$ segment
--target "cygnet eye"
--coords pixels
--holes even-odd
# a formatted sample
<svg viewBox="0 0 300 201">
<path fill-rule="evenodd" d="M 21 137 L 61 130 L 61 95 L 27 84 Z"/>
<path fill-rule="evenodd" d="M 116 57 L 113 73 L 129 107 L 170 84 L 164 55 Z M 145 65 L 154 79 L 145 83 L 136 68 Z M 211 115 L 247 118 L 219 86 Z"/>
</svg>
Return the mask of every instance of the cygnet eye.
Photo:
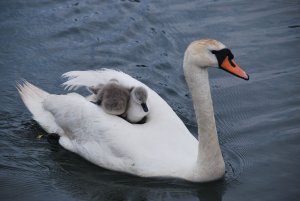
<svg viewBox="0 0 300 201">
<path fill-rule="evenodd" d="M 101 102 L 101 100 L 97 100 L 96 104 L 99 105 L 101 105 L 102 100 Z"/>
</svg>

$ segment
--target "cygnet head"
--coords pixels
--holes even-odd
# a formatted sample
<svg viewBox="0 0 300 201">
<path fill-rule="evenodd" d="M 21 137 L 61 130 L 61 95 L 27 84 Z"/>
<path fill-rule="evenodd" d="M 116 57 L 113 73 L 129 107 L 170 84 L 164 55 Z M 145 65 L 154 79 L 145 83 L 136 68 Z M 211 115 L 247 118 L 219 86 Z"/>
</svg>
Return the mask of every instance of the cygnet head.
<svg viewBox="0 0 300 201">
<path fill-rule="evenodd" d="M 130 89 L 120 85 L 118 81 L 114 79 L 111 79 L 106 85 L 100 84 L 98 86 L 94 87 L 90 87 L 89 90 L 95 94 L 95 103 L 102 106 L 103 109 L 106 113 L 114 115 L 120 115 L 124 113 L 126 111 L 129 98 L 130 98 Z"/>
<path fill-rule="evenodd" d="M 138 86 L 140 87 L 135 87 L 131 89 L 130 97 L 127 110 L 126 113 L 126 120 L 132 123 L 137 123 L 143 121 L 149 112 L 149 111 L 146 101 L 147 103 L 148 95 L 147 91 L 144 87 Z"/>
<path fill-rule="evenodd" d="M 233 59 L 234 57 L 230 49 L 229 49 L 222 43 L 216 40 L 212 39 L 204 39 L 195 41 L 190 44 L 187 49 L 184 56 L 184 68 L 188 68 L 194 66 L 202 68 L 213 67 L 217 67 L 245 80 L 249 80 L 249 75 L 237 65 Z"/>
<path fill-rule="evenodd" d="M 132 100 L 143 108 L 144 112 L 148 112 L 148 108 L 146 103 L 148 96 L 147 90 L 143 87 L 139 86 L 140 87 L 134 87 L 131 92 L 131 96 Z"/>
</svg>

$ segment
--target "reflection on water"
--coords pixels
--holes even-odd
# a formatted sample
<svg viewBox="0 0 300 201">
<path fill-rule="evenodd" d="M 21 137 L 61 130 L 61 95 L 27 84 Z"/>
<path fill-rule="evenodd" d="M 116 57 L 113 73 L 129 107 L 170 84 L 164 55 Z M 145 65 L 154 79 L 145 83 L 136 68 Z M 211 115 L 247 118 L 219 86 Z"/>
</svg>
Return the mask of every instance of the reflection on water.
<svg viewBox="0 0 300 201">
<path fill-rule="evenodd" d="M 0 200 L 205 200 L 215 201 L 224 200 L 295 200 L 300 194 L 298 190 L 300 174 L 299 154 L 300 88 L 300 60 L 299 56 L 300 44 L 300 5 L 298 1 L 226 1 L 143 1 L 119 0 L 113 1 L 60 1 L 15 0 L 0 2 L 0 86 L 0 181 Z M 59 77 L 62 73 L 72 70 L 96 69 L 106 67 L 125 71 L 148 85 L 156 91 L 169 103 L 194 135 L 197 131 L 195 117 L 181 68 L 183 53 L 187 45 L 195 39 L 208 37 L 217 39 L 227 44 L 235 55 L 237 61 L 251 76 L 250 82 L 244 82 L 216 69 L 210 71 L 211 85 L 219 138 L 226 165 L 226 174 L 223 180 L 202 184 L 195 184 L 179 180 L 160 178 L 146 179 L 107 170 L 93 165 L 78 156 L 63 149 L 55 144 L 49 144 L 45 138 L 36 138 L 46 133 L 33 121 L 16 93 L 15 81 L 24 78 L 50 92 L 57 93 L 65 93 L 59 85 L 64 81 Z"/>
</svg>

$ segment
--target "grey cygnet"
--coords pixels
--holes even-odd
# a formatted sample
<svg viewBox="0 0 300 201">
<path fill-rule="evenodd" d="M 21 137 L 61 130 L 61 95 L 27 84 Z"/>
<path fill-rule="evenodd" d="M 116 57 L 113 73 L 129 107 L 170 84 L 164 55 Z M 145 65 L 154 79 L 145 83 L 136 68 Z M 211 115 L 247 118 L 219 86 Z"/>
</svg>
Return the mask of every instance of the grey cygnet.
<svg viewBox="0 0 300 201">
<path fill-rule="evenodd" d="M 120 115 L 128 121 L 132 123 L 137 123 L 141 121 L 149 112 L 149 110 L 146 103 L 148 96 L 147 90 L 143 87 L 139 86 L 140 87 L 134 87 L 130 88 L 130 89 L 119 84 L 119 83 L 116 79 L 112 79 L 106 85 L 100 84 L 95 87 L 89 87 L 89 90 L 96 95 L 93 102 L 97 104 L 97 105 L 101 105 L 104 111 L 109 114 L 116 115 Z"/>
<path fill-rule="evenodd" d="M 127 108 L 127 106 L 130 96 L 130 89 L 123 86 L 119 84 L 119 82 L 115 79 L 111 79 L 106 85 L 100 84 L 96 86 L 89 87 L 89 90 L 97 96 L 94 98 L 96 105 L 101 105 L 104 111 L 109 114 L 116 115 L 121 115 L 125 113 Z"/>
</svg>

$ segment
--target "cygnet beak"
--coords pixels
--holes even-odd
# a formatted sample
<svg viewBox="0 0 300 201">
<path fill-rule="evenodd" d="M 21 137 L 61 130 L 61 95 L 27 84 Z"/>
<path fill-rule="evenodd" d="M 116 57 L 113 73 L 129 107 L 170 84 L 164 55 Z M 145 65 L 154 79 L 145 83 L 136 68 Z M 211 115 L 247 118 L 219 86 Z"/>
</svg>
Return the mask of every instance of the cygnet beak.
<svg viewBox="0 0 300 201">
<path fill-rule="evenodd" d="M 141 105 L 144 111 L 144 112 L 148 112 L 149 111 L 147 106 L 146 103 L 142 103 Z"/>
</svg>

